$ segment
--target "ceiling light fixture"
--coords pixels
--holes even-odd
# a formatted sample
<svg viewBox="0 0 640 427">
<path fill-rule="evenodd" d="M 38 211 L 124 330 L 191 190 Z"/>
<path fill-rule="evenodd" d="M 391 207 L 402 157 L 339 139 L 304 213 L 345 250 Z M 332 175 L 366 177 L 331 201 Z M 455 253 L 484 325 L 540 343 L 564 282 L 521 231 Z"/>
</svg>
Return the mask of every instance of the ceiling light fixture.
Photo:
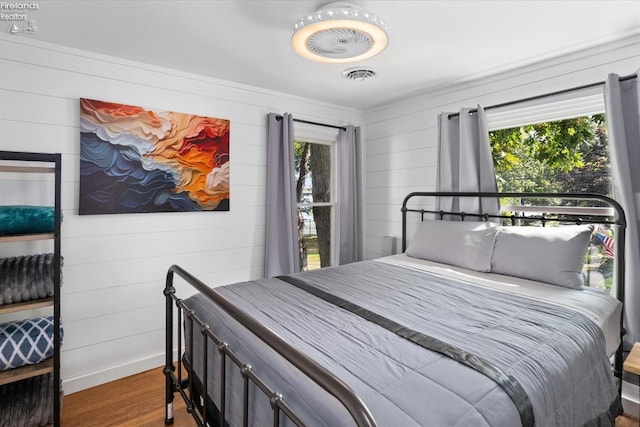
<svg viewBox="0 0 640 427">
<path fill-rule="evenodd" d="M 291 31 L 292 45 L 296 52 L 303 57 L 314 61 L 334 63 L 343 63 L 359 61 L 375 56 L 385 49 L 388 43 L 388 27 L 376 14 L 366 11 L 351 3 L 335 2 L 326 5 L 314 12 L 299 19 Z"/>
</svg>

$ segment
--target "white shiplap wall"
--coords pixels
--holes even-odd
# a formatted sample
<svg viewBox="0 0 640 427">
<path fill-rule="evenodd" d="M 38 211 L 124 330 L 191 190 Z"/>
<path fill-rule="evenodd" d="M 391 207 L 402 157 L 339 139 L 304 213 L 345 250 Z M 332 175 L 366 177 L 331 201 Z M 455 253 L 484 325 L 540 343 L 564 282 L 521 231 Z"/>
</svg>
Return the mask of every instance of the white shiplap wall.
<svg viewBox="0 0 640 427">
<path fill-rule="evenodd" d="M 0 34 L 0 150 L 63 153 L 63 202 L 62 250 L 64 258 L 62 304 L 64 339 L 62 351 L 62 373 L 66 394 L 163 364 L 164 328 L 164 300 L 162 294 L 167 267 L 178 263 L 209 284 L 216 285 L 262 277 L 263 271 L 265 208 L 266 113 L 290 111 L 298 118 L 338 124 L 361 124 L 361 113 L 352 109 L 181 72 L 30 40 L 26 38 Z M 229 119 L 231 123 L 231 212 L 171 213 L 78 216 L 79 162 L 79 101 L 81 97 Z M 20 192 L 5 178 L 1 178 L 0 199 L 11 194 L 14 200 L 20 199 Z M 3 248 L 0 255 L 6 255 L 17 248 Z M 19 248 L 36 252 L 40 247 Z"/>
<path fill-rule="evenodd" d="M 521 68 L 515 71 L 418 94 L 411 98 L 370 110 L 365 112 L 364 127 L 366 131 L 366 141 L 364 145 L 365 258 L 375 258 L 384 254 L 385 241 L 384 236 L 394 236 L 399 240 L 396 247 L 400 248 L 401 226 L 400 206 L 405 195 L 412 191 L 434 191 L 436 183 L 437 151 L 437 116 L 441 111 L 454 112 L 463 107 L 474 107 L 479 104 L 486 106 L 494 105 L 605 80 L 609 72 L 624 75 L 633 74 L 640 66 L 640 34 L 618 41 L 551 60 Z M 416 227 L 410 227 L 408 234 L 410 238 Z"/>
</svg>

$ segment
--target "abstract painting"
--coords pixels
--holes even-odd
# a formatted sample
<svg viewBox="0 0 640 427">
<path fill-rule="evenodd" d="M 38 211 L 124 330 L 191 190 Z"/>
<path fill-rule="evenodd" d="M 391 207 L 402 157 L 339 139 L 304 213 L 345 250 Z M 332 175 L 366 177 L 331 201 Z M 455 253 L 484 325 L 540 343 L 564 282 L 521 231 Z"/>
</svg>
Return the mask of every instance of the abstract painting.
<svg viewBox="0 0 640 427">
<path fill-rule="evenodd" d="M 166 111 L 154 111 L 141 107 L 80 98 L 80 190 L 79 211 L 80 215 L 95 214 L 203 211 L 229 211 L 229 140 L 230 120 Z"/>
</svg>

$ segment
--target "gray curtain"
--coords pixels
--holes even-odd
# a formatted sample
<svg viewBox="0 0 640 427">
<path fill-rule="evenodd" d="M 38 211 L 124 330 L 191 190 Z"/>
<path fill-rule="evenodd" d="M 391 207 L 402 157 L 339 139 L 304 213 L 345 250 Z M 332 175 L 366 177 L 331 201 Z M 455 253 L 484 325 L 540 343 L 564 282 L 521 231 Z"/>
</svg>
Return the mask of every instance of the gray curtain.
<svg viewBox="0 0 640 427">
<path fill-rule="evenodd" d="M 268 120 L 266 198 L 266 230 L 265 253 L 265 277 L 295 273 L 300 270 L 299 264 L 297 228 L 297 203 L 295 189 L 295 172 L 293 143 L 294 133 L 292 116 L 286 112 L 281 118 L 273 113 L 268 113 Z"/>
<path fill-rule="evenodd" d="M 638 78 L 621 81 L 618 75 L 610 74 L 605 84 L 605 104 L 612 168 L 614 198 L 621 204 L 625 211 L 627 222 L 625 254 L 626 269 L 625 282 L 625 324 L 627 331 L 624 341 L 625 349 L 629 350 L 635 341 L 640 340 L 640 268 L 639 214 L 640 204 L 640 104 L 638 85 Z"/>
<path fill-rule="evenodd" d="M 471 108 L 463 108 L 457 116 L 449 117 L 451 113 L 440 113 L 439 118 L 439 153 L 437 191 L 446 191 L 475 192 L 481 191 L 494 192 L 498 190 L 489 141 L 489 135 L 484 108 L 478 105 L 477 112 L 471 113 Z M 475 213 L 498 213 L 500 208 L 498 198 L 484 198 L 480 200 L 473 198 L 454 198 L 444 197 L 439 199 L 437 209 Z"/>
<path fill-rule="evenodd" d="M 350 125 L 339 131 L 337 139 L 338 156 L 339 218 L 339 265 L 345 264 L 361 260 L 360 247 L 360 225 L 358 179 L 358 169 L 357 143 L 359 136 L 359 128 Z"/>
</svg>

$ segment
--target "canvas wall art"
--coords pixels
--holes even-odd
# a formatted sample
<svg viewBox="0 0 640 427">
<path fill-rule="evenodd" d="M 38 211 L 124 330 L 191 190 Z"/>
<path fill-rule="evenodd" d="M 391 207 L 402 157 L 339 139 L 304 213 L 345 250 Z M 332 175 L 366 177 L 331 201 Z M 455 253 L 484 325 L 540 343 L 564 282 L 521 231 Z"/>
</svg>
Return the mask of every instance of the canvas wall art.
<svg viewBox="0 0 640 427">
<path fill-rule="evenodd" d="M 230 120 L 165 111 L 155 111 L 135 106 L 80 98 L 80 196 L 79 211 L 81 215 L 96 214 L 207 211 L 229 211 L 229 140 Z"/>
</svg>

